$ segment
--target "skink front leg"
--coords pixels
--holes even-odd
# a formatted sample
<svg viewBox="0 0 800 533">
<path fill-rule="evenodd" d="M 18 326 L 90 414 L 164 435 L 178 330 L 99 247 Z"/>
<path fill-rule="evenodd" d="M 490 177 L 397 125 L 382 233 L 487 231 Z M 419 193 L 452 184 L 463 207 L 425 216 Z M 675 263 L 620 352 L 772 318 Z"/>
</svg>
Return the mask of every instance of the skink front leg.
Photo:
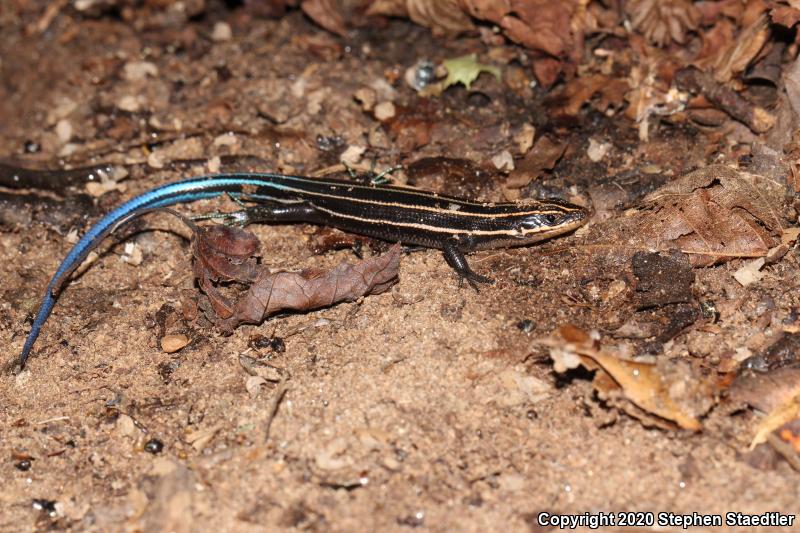
<svg viewBox="0 0 800 533">
<path fill-rule="evenodd" d="M 479 283 L 494 283 L 493 279 L 475 273 L 469 266 L 465 256 L 461 249 L 459 241 L 455 238 L 450 238 L 444 242 L 442 248 L 446 262 L 459 275 L 462 280 L 466 279 L 477 292 Z"/>
</svg>

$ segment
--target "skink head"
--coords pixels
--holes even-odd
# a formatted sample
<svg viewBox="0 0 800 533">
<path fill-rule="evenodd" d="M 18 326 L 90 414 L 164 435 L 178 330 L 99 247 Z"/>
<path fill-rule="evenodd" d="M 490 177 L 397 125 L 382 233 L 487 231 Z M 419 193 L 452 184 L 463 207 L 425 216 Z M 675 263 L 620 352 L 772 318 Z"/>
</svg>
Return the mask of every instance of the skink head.
<svg viewBox="0 0 800 533">
<path fill-rule="evenodd" d="M 589 211 L 585 208 L 558 200 L 548 200 L 537 202 L 529 206 L 530 208 L 520 215 L 516 227 L 518 244 L 525 244 L 539 241 L 573 231 L 587 222 L 589 217 Z"/>
</svg>

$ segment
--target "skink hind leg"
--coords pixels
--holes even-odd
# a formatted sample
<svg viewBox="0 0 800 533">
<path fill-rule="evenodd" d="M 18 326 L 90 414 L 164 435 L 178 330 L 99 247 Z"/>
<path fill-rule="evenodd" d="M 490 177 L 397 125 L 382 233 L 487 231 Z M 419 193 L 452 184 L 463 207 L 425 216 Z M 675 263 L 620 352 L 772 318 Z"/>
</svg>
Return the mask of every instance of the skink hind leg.
<svg viewBox="0 0 800 533">
<path fill-rule="evenodd" d="M 466 279 L 469 284 L 478 292 L 478 283 L 484 283 L 489 284 L 494 283 L 494 280 L 476 273 L 470 268 L 464 254 L 461 250 L 459 243 L 456 239 L 449 239 L 443 243 L 442 248 L 446 262 L 459 276 L 462 281 Z"/>
</svg>

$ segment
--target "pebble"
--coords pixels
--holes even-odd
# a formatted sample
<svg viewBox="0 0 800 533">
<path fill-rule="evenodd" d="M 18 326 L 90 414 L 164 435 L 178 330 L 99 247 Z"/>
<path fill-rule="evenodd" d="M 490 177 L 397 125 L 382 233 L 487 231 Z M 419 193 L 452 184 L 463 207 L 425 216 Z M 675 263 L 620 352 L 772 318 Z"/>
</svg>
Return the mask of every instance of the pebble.
<svg viewBox="0 0 800 533">
<path fill-rule="evenodd" d="M 66 143 L 72 138 L 73 132 L 73 128 L 70 122 L 66 119 L 62 119 L 57 122 L 55 129 L 56 134 L 62 143 Z"/>
<path fill-rule="evenodd" d="M 180 334 L 171 334 L 169 335 L 165 335 L 161 340 L 161 348 L 166 353 L 174 353 L 180 350 L 189 344 L 189 339 L 186 335 Z"/>
<path fill-rule="evenodd" d="M 384 101 L 376 105 L 374 109 L 374 115 L 376 119 L 382 122 L 392 118 L 396 115 L 396 109 L 395 104 L 389 101 Z"/>
<path fill-rule="evenodd" d="M 212 40 L 216 42 L 221 42 L 230 40 L 232 37 L 232 30 L 229 24 L 225 22 L 217 22 L 214 26 L 211 36 Z"/>
</svg>

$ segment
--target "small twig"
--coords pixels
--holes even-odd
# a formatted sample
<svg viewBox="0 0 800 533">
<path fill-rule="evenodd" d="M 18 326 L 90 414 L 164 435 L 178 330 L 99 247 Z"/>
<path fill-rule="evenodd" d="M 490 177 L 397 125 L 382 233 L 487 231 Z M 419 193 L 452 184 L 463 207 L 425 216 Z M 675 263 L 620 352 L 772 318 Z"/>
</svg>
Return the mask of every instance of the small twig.
<svg viewBox="0 0 800 533">
<path fill-rule="evenodd" d="M 745 99 L 732 89 L 725 85 L 718 82 L 711 75 L 694 68 L 686 68 L 679 71 L 675 76 L 675 83 L 680 89 L 702 95 L 712 104 L 726 113 L 731 117 L 743 123 L 756 133 L 763 133 L 772 128 L 776 120 L 775 116 L 765 109 L 750 102 Z"/>
<path fill-rule="evenodd" d="M 56 17 L 68 3 L 68 0 L 58 0 L 49 4 L 45 9 L 41 17 L 27 27 L 25 32 L 29 35 L 42 34 L 48 29 L 53 21 Z"/>
<path fill-rule="evenodd" d="M 272 398 L 268 407 L 268 414 L 265 425 L 265 431 L 264 442 L 266 443 L 269 439 L 271 426 L 277 414 L 281 402 L 288 390 L 288 383 L 285 377 L 280 382 Z"/>
<path fill-rule="evenodd" d="M 47 424 L 53 422 L 65 420 L 69 420 L 70 416 L 58 416 L 60 417 L 56 417 L 36 422 L 34 422 L 34 425 L 42 425 Z"/>
<path fill-rule="evenodd" d="M 785 442 L 773 433 L 770 433 L 767 438 L 767 442 L 771 445 L 773 449 L 785 459 L 794 470 L 800 472 L 800 458 L 791 445 Z"/>
</svg>

